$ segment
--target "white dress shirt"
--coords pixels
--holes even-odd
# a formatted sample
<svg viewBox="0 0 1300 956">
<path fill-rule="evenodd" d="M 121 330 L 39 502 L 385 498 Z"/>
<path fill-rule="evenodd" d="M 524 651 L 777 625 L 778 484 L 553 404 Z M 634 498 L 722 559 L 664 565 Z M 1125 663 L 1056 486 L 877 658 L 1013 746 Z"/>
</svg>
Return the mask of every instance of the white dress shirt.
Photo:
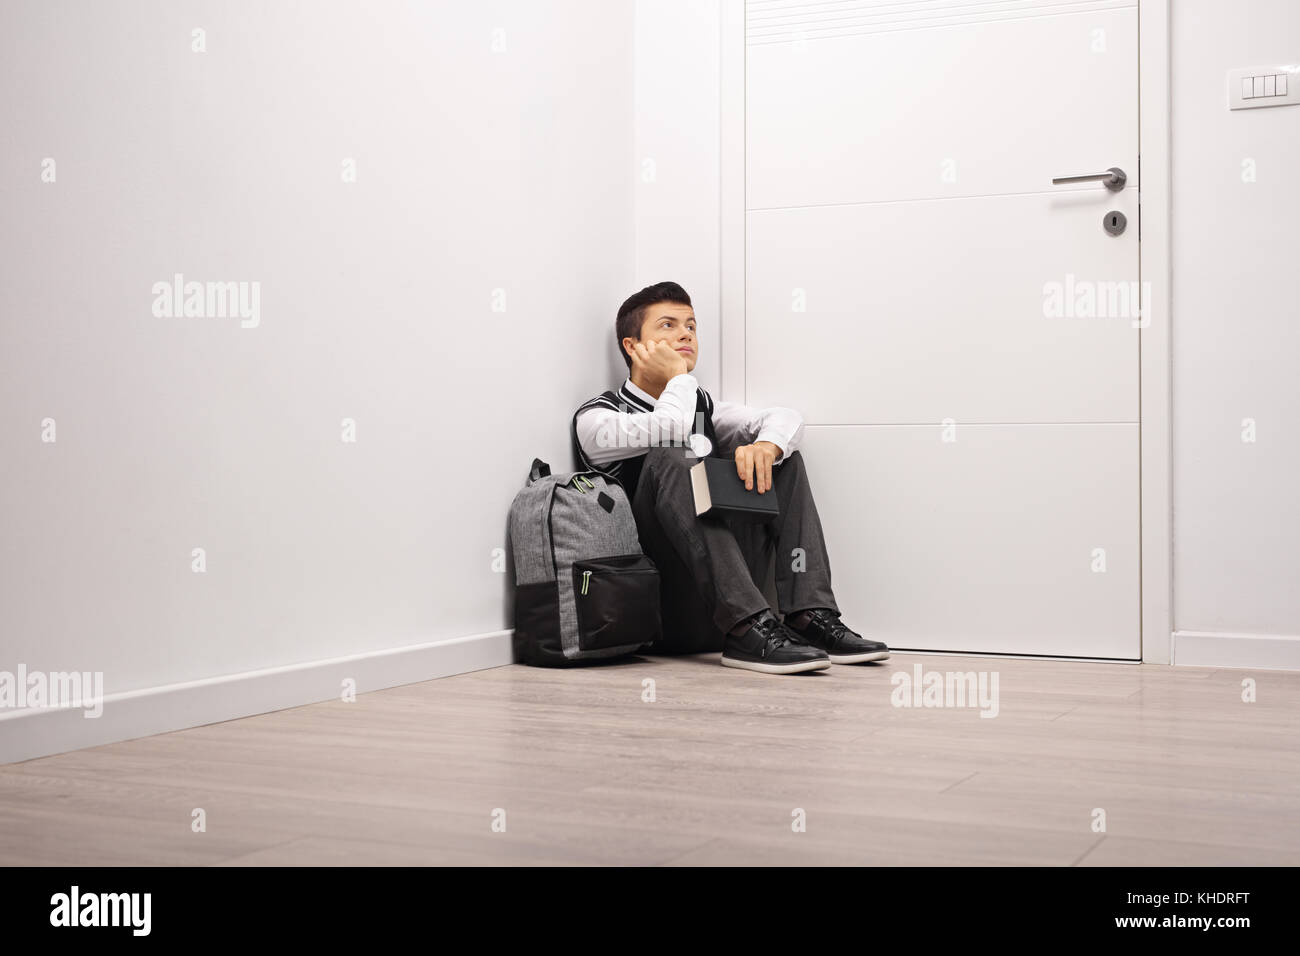
<svg viewBox="0 0 1300 956">
<path fill-rule="evenodd" d="M 774 463 L 779 464 L 800 447 L 805 422 L 799 411 L 784 407 L 756 408 L 738 403 L 714 400 L 691 373 L 682 373 L 670 379 L 657 400 L 627 378 L 615 394 L 633 411 L 619 411 L 596 404 L 578 414 L 575 423 L 578 440 L 587 459 L 596 467 L 642 454 L 652 445 L 688 445 L 697 406 L 697 391 L 703 393 L 707 405 L 712 407 L 712 423 L 721 448 L 716 453 L 730 457 L 738 446 L 769 440 L 782 451 Z"/>
</svg>

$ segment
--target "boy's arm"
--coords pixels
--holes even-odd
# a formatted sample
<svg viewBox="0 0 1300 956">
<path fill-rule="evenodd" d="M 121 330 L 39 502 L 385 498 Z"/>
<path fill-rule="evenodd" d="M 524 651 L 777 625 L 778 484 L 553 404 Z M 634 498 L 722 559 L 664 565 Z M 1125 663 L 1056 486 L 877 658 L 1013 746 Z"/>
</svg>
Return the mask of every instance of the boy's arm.
<svg viewBox="0 0 1300 956">
<path fill-rule="evenodd" d="M 668 380 L 652 412 L 623 412 L 595 405 L 579 413 L 575 421 L 576 434 L 583 453 L 591 464 L 598 466 L 644 453 L 651 445 L 684 444 L 693 426 L 697 403 L 697 381 L 691 373 L 682 373 Z"/>
<path fill-rule="evenodd" d="M 712 419 L 723 453 L 730 456 L 742 445 L 765 441 L 775 444 L 782 451 L 774 463 L 779 465 L 801 446 L 804 430 L 804 419 L 799 411 L 786 407 L 756 408 L 738 403 L 718 401 L 714 404 Z"/>
</svg>

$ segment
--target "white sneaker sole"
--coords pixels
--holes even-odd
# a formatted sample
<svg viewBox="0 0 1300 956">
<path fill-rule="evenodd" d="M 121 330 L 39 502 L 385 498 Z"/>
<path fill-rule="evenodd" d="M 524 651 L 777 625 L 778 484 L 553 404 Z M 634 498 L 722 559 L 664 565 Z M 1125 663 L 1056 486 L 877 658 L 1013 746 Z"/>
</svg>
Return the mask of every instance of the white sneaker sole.
<svg viewBox="0 0 1300 956">
<path fill-rule="evenodd" d="M 722 665 L 764 673 L 775 674 L 791 674 L 825 669 L 831 666 L 832 660 L 814 660 L 785 664 L 772 664 L 732 659 L 722 656 L 721 661 Z"/>
<path fill-rule="evenodd" d="M 846 664 L 867 662 L 888 659 L 891 654 L 887 651 L 882 651 L 878 652 L 868 652 L 860 654 L 850 655 L 830 655 L 830 662 L 838 664 Z"/>
</svg>

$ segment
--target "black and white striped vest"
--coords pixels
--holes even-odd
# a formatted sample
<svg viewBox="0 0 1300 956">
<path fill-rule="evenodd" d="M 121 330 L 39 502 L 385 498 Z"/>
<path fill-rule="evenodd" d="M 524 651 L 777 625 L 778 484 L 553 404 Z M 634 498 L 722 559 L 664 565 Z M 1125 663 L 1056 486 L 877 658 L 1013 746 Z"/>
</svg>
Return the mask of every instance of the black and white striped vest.
<svg viewBox="0 0 1300 956">
<path fill-rule="evenodd" d="M 621 484 L 630 502 L 634 500 L 639 476 L 645 457 L 645 452 L 598 466 L 589 461 L 578 440 L 576 426 L 578 415 L 586 409 L 598 406 L 621 412 L 642 412 L 654 410 L 638 397 L 620 388 L 620 391 L 609 390 L 584 403 L 575 411 L 571 424 L 571 435 L 575 459 L 580 468 L 598 471 Z M 702 387 L 697 387 L 697 404 L 691 434 L 703 434 L 708 440 L 710 450 L 705 457 L 719 457 L 719 445 L 712 421 L 713 399 Z"/>
</svg>

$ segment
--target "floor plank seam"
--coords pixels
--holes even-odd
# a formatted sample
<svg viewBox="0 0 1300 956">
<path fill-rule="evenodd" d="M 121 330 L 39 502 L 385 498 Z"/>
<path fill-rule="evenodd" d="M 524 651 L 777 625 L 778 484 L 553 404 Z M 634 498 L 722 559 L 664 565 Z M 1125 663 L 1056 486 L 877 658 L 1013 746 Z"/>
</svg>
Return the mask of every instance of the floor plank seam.
<svg viewBox="0 0 1300 956">
<path fill-rule="evenodd" d="M 1079 864 L 1105 841 L 1105 834 L 1104 834 L 1094 843 L 1079 857 L 1069 866 L 1073 867 L 1077 867 Z"/>
</svg>

